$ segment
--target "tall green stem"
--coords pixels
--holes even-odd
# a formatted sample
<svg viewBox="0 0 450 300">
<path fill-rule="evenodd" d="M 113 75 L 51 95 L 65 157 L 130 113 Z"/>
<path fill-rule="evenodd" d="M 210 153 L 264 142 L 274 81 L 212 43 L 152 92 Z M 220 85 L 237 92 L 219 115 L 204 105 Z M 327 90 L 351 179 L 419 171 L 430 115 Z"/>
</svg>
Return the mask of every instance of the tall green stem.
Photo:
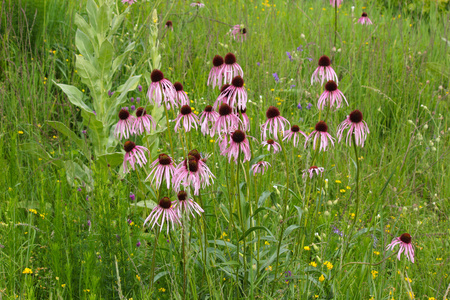
<svg viewBox="0 0 450 300">
<path fill-rule="evenodd" d="M 150 284 L 150 289 L 151 291 L 153 287 L 154 275 L 155 265 L 156 255 L 156 251 L 159 237 L 160 231 L 159 232 L 157 228 L 156 230 L 155 241 L 153 250 L 152 261 L 151 269 Z"/>
<path fill-rule="evenodd" d="M 168 112 L 165 104 L 163 103 L 166 118 L 167 130 L 169 138 L 171 154 L 172 159 L 174 157 L 173 150 L 172 138 L 171 133 L 171 128 L 170 128 Z"/>
</svg>

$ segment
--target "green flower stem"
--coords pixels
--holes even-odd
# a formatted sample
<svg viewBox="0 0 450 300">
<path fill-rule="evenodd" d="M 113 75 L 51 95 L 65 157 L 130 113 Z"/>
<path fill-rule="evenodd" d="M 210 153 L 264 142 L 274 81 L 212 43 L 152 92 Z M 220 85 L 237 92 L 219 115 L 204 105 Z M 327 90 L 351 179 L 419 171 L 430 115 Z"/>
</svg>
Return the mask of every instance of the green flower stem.
<svg viewBox="0 0 450 300">
<path fill-rule="evenodd" d="M 284 145 L 282 141 L 282 139 L 280 139 L 280 143 L 283 153 L 285 161 L 286 167 L 285 166 L 286 174 L 286 187 L 284 200 L 282 206 L 283 211 L 282 212 L 281 228 L 277 247 L 276 261 L 275 272 L 275 276 L 274 281 L 272 285 L 272 289 L 271 294 L 273 294 L 275 289 L 276 284 L 278 277 L 278 272 L 279 256 L 281 245 L 286 223 L 287 205 L 288 198 L 289 192 L 289 167 L 288 160 Z"/>
<path fill-rule="evenodd" d="M 151 291 L 153 287 L 154 275 L 155 265 L 156 255 L 156 251 L 159 237 L 160 231 L 158 231 L 158 227 L 156 230 L 155 241 L 153 250 L 152 261 L 150 276 L 150 289 Z"/>
<path fill-rule="evenodd" d="M 171 131 L 169 122 L 169 118 L 167 109 L 165 104 L 163 104 L 166 118 L 167 130 L 169 138 L 171 154 L 172 159 L 174 157 L 173 150 L 173 146 L 172 142 Z"/>
</svg>

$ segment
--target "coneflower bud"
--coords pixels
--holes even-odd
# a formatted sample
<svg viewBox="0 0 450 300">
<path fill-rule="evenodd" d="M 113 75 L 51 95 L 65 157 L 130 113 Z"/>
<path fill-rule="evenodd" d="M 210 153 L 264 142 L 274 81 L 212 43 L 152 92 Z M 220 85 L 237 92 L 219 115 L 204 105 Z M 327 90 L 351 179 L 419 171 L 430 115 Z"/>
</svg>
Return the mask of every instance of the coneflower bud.
<svg viewBox="0 0 450 300">
<path fill-rule="evenodd" d="M 153 70 L 150 76 L 153 83 L 154 82 L 158 82 L 164 79 L 164 77 L 163 73 L 159 70 L 155 69 L 156 70 Z"/>
<path fill-rule="evenodd" d="M 177 92 L 182 91 L 183 91 L 183 85 L 179 82 L 175 82 L 174 85 L 175 89 Z"/>
<path fill-rule="evenodd" d="M 319 121 L 315 126 L 315 130 L 321 132 L 327 132 L 328 128 L 327 124 L 323 121 Z"/>
<path fill-rule="evenodd" d="M 230 65 L 234 65 L 232 64 L 236 63 L 236 58 L 234 54 L 230 53 L 226 54 L 224 61 L 225 61 L 225 64 Z"/>
<path fill-rule="evenodd" d="M 131 114 L 127 111 L 129 110 L 123 109 L 121 109 L 118 115 L 120 120 L 127 120 L 130 115 Z"/>
<path fill-rule="evenodd" d="M 405 233 L 401 235 L 400 238 L 401 241 L 407 244 L 410 244 L 412 239 L 410 234 L 406 233 Z"/>
<path fill-rule="evenodd" d="M 363 116 L 362 112 L 358 110 L 355 110 L 350 113 L 349 117 L 352 123 L 359 123 L 363 120 Z"/>
<path fill-rule="evenodd" d="M 220 116 L 226 116 L 231 114 L 232 113 L 232 109 L 228 104 L 224 103 L 223 102 L 219 108 L 219 112 Z"/>
<path fill-rule="evenodd" d="M 240 143 L 244 141 L 246 136 L 244 132 L 240 130 L 235 130 L 232 135 L 231 137 L 234 142 L 236 143 Z"/>
<path fill-rule="evenodd" d="M 215 55 L 213 59 L 213 65 L 216 67 L 222 66 L 224 62 L 224 61 L 223 57 L 219 55 Z"/>
<path fill-rule="evenodd" d="M 280 116 L 280 111 L 278 110 L 279 109 L 273 106 L 270 106 L 266 112 L 266 117 L 269 119 L 274 118 Z"/>
<path fill-rule="evenodd" d="M 243 87 L 244 83 L 244 81 L 242 77 L 241 76 L 237 76 L 232 79 L 232 85 L 238 88 L 239 88 Z"/>
<path fill-rule="evenodd" d="M 136 144 L 135 143 L 131 141 L 127 141 L 126 143 L 125 141 L 124 148 L 124 149 L 127 153 L 132 151 L 136 146 Z"/>
<path fill-rule="evenodd" d="M 147 114 L 145 108 L 143 107 L 139 107 L 136 111 L 136 116 L 139 117 L 143 116 Z"/>
<path fill-rule="evenodd" d="M 331 65 L 331 61 L 329 57 L 325 55 L 324 55 L 319 58 L 318 65 L 322 67 L 327 67 Z"/>
<path fill-rule="evenodd" d="M 169 209 L 172 205 L 172 204 L 171 200 L 167 197 L 163 197 L 159 202 L 159 206 L 165 209 Z"/>
<path fill-rule="evenodd" d="M 329 81 L 325 84 L 325 89 L 330 92 L 336 91 L 338 87 L 335 81 L 331 80 Z"/>
<path fill-rule="evenodd" d="M 192 110 L 190 106 L 188 105 L 183 105 L 180 110 L 180 113 L 183 115 L 188 115 L 192 113 Z"/>
</svg>

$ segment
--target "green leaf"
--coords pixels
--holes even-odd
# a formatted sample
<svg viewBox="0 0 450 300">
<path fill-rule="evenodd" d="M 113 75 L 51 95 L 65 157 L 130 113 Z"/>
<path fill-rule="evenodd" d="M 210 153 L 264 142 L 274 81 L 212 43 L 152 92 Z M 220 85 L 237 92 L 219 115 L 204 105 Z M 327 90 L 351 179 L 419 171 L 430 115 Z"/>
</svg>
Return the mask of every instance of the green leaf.
<svg viewBox="0 0 450 300">
<path fill-rule="evenodd" d="M 54 82 L 58 87 L 60 87 L 67 96 L 69 101 L 76 106 L 80 108 L 86 112 L 86 113 L 91 114 L 95 117 L 95 116 L 91 108 L 88 107 L 83 101 L 83 94 L 79 89 L 74 86 L 62 84 L 58 84 Z"/>
<path fill-rule="evenodd" d="M 228 242 L 226 242 L 222 240 L 208 240 L 208 243 L 213 244 L 224 246 L 234 249 L 237 247 L 233 244 Z"/>
<path fill-rule="evenodd" d="M 87 158 L 87 150 L 86 145 L 84 140 L 78 137 L 76 133 L 75 133 L 71 130 L 64 124 L 60 122 L 56 121 L 46 121 L 46 123 L 56 130 L 60 132 L 62 134 L 68 137 L 72 142 L 76 143 L 79 148 L 84 154 Z"/>
<path fill-rule="evenodd" d="M 169 271 L 164 271 L 162 272 L 161 272 L 156 275 L 155 276 L 153 282 L 156 282 L 164 276 L 170 273 Z"/>
<path fill-rule="evenodd" d="M 113 18 L 113 19 L 111 23 L 111 30 L 110 30 L 108 38 L 109 38 L 116 33 L 122 23 L 124 18 L 126 14 L 128 14 L 129 9 L 127 6 L 127 8 L 124 12 L 117 16 Z"/>
<path fill-rule="evenodd" d="M 76 185 L 76 181 L 75 180 L 77 179 L 86 184 L 86 187 L 88 187 L 88 190 L 92 190 L 93 179 L 92 178 L 91 174 L 92 172 L 87 167 L 82 164 L 81 166 L 77 163 L 71 160 L 66 160 L 65 163 L 66 177 L 68 182 L 71 186 L 75 186 Z"/>
<path fill-rule="evenodd" d="M 144 201 L 140 201 L 136 203 L 132 203 L 129 205 L 131 205 L 144 208 L 153 209 L 157 204 L 152 200 L 146 200 Z"/>
<path fill-rule="evenodd" d="M 105 36 L 107 31 L 110 27 L 111 19 L 111 12 L 108 5 L 104 4 L 105 5 L 102 5 L 98 11 L 97 18 L 97 33 L 101 35 L 101 36 Z"/>
<path fill-rule="evenodd" d="M 113 59 L 114 51 L 113 45 L 107 40 L 105 40 L 102 44 L 99 52 L 99 56 L 97 62 L 98 62 L 100 77 L 104 82 L 109 82 L 111 76 L 110 71 L 112 64 Z"/>
<path fill-rule="evenodd" d="M 261 207 L 268 197 L 272 195 L 272 192 L 268 191 L 264 191 L 259 198 L 258 203 L 258 207 Z"/>
<path fill-rule="evenodd" d="M 90 23 L 95 31 L 96 29 L 97 31 L 97 12 L 98 8 L 96 3 L 92 0 L 88 0 L 86 5 L 86 9 L 88 14 Z"/>
<path fill-rule="evenodd" d="M 115 58 L 112 64 L 112 72 L 115 73 L 119 67 L 123 63 L 124 59 L 128 56 L 128 52 L 129 52 L 133 50 L 135 46 L 135 42 L 131 42 L 126 48 L 122 54 Z"/>
<path fill-rule="evenodd" d="M 111 125 L 117 121 L 115 121 L 116 117 L 117 109 L 125 100 L 126 102 L 126 96 L 128 92 L 136 89 L 140 79 L 141 75 L 137 75 L 139 76 L 132 76 L 122 85 L 117 88 L 116 92 L 121 94 L 114 100 L 113 99 L 114 103 L 109 103 L 107 113 L 107 125 Z"/>
<path fill-rule="evenodd" d="M 240 241 L 242 240 L 248 235 L 252 232 L 256 230 L 263 230 L 269 233 L 270 237 L 274 237 L 270 230 L 267 228 L 263 226 L 256 226 L 248 229 L 239 240 Z"/>
<path fill-rule="evenodd" d="M 93 56 L 94 54 L 94 48 L 92 43 L 87 35 L 79 29 L 77 29 L 75 39 L 75 43 L 77 48 L 82 55 L 89 58 Z"/>
<path fill-rule="evenodd" d="M 113 153 L 109 153 L 101 155 L 98 156 L 97 159 L 103 166 L 107 166 L 109 164 L 111 168 L 114 168 L 122 163 L 124 159 L 124 154 L 121 152 L 117 152 Z"/>
<path fill-rule="evenodd" d="M 64 167 L 63 161 L 60 159 L 56 159 L 52 158 L 50 154 L 46 151 L 42 145 L 37 143 L 23 143 L 25 144 L 20 144 L 19 147 L 20 149 L 38 157 L 38 158 L 42 158 L 42 159 L 51 163 L 60 168 Z"/>
<path fill-rule="evenodd" d="M 96 46 L 97 44 L 95 38 L 95 34 L 93 29 L 91 25 L 89 25 L 83 17 L 78 14 L 75 14 L 75 23 L 78 28 L 79 29 L 86 35 L 88 36 L 90 41 L 94 47 L 94 51 L 97 47 Z M 96 54 L 97 57 L 98 55 L 98 53 L 94 53 Z"/>
<path fill-rule="evenodd" d="M 300 226 L 298 225 L 291 225 L 287 228 L 286 229 L 284 233 L 284 237 L 287 237 L 290 233 L 296 229 L 300 228 Z"/>
<path fill-rule="evenodd" d="M 81 78 L 83 83 L 87 85 L 90 89 L 94 99 L 97 99 L 101 92 L 101 86 L 99 81 L 100 75 L 97 69 L 93 64 L 81 56 L 76 56 L 76 67 L 78 74 Z"/>
</svg>

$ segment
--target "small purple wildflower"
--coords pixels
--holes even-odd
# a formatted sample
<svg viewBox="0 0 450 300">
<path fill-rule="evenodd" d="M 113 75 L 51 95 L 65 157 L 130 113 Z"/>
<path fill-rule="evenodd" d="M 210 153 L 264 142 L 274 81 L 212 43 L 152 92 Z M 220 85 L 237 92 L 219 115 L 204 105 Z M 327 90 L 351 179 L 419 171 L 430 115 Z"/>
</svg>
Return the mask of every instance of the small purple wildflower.
<svg viewBox="0 0 450 300">
<path fill-rule="evenodd" d="M 290 61 L 292 61 L 292 57 L 290 52 L 286 52 L 286 54 L 288 57 Z"/>
<path fill-rule="evenodd" d="M 289 277 L 293 276 L 292 275 L 291 271 L 286 271 L 285 274 L 286 282 L 289 283 Z"/>
<path fill-rule="evenodd" d="M 127 219 L 127 223 L 130 224 L 132 223 L 132 220 L 131 219 Z"/>
<path fill-rule="evenodd" d="M 108 92 L 108 96 L 110 97 L 115 93 L 109 90 Z"/>
<path fill-rule="evenodd" d="M 311 103 L 308 103 L 306 109 L 310 110 L 311 109 L 312 105 Z"/>
<path fill-rule="evenodd" d="M 76 190 L 79 192 L 83 191 L 82 190 L 80 187 Z"/>
<path fill-rule="evenodd" d="M 97 111 L 93 110 L 94 115 L 96 116 L 96 112 Z"/>
<path fill-rule="evenodd" d="M 1 244 L 0 243 L 0 248 L 5 248 L 5 246 Z"/>
<path fill-rule="evenodd" d="M 141 242 L 139 240 L 136 244 L 136 247 L 140 247 L 141 246 Z"/>
<path fill-rule="evenodd" d="M 299 50 L 300 52 L 303 51 L 302 46 L 301 44 L 300 46 L 296 48 L 298 52 Z"/>
<path fill-rule="evenodd" d="M 89 219 L 87 222 L 88 227 L 92 226 L 91 225 L 91 221 Z"/>
<path fill-rule="evenodd" d="M 170 243 L 170 240 L 167 240 L 167 243 Z"/>
<path fill-rule="evenodd" d="M 378 243 L 378 238 L 373 234 L 371 234 L 371 236 L 373 240 L 373 248 L 376 248 Z"/>
<path fill-rule="evenodd" d="M 260 66 L 260 62 L 257 62 L 257 65 Z"/>
<path fill-rule="evenodd" d="M 142 92 L 142 86 L 140 85 L 138 85 L 138 91 L 141 92 Z"/>
<path fill-rule="evenodd" d="M 117 233 L 116 236 L 117 241 L 120 241 L 120 237 Z"/>
<path fill-rule="evenodd" d="M 98 259 L 101 260 L 101 255 L 98 255 Z"/>
<path fill-rule="evenodd" d="M 310 60 L 308 61 L 310 62 L 314 59 L 307 57 L 306 59 Z"/>
<path fill-rule="evenodd" d="M 132 110 L 130 111 L 134 111 L 135 109 L 135 105 L 131 105 L 130 109 Z"/>
<path fill-rule="evenodd" d="M 89 201 L 89 196 L 86 196 L 86 201 Z"/>
<path fill-rule="evenodd" d="M 140 103 L 140 99 L 141 101 L 140 97 L 137 97 L 136 100 L 137 103 Z"/>
<path fill-rule="evenodd" d="M 131 97 L 130 100 L 130 102 L 134 102 L 134 97 Z"/>
<path fill-rule="evenodd" d="M 277 74 L 278 73 L 274 73 L 272 74 L 276 82 L 278 83 L 280 79 L 279 78 Z"/>
<path fill-rule="evenodd" d="M 302 106 L 300 102 L 297 106 L 298 109 L 302 110 Z"/>
<path fill-rule="evenodd" d="M 132 193 L 130 193 L 130 196 L 129 196 L 133 202 L 134 200 L 135 202 L 135 195 Z"/>
<path fill-rule="evenodd" d="M 337 234 L 342 237 L 344 234 L 335 226 L 333 226 L 333 233 Z"/>
<path fill-rule="evenodd" d="M 82 133 L 85 134 L 88 132 L 85 130 L 83 130 Z"/>
<path fill-rule="evenodd" d="M 296 85 L 291 85 L 290 88 L 292 89 L 296 87 Z"/>
</svg>

